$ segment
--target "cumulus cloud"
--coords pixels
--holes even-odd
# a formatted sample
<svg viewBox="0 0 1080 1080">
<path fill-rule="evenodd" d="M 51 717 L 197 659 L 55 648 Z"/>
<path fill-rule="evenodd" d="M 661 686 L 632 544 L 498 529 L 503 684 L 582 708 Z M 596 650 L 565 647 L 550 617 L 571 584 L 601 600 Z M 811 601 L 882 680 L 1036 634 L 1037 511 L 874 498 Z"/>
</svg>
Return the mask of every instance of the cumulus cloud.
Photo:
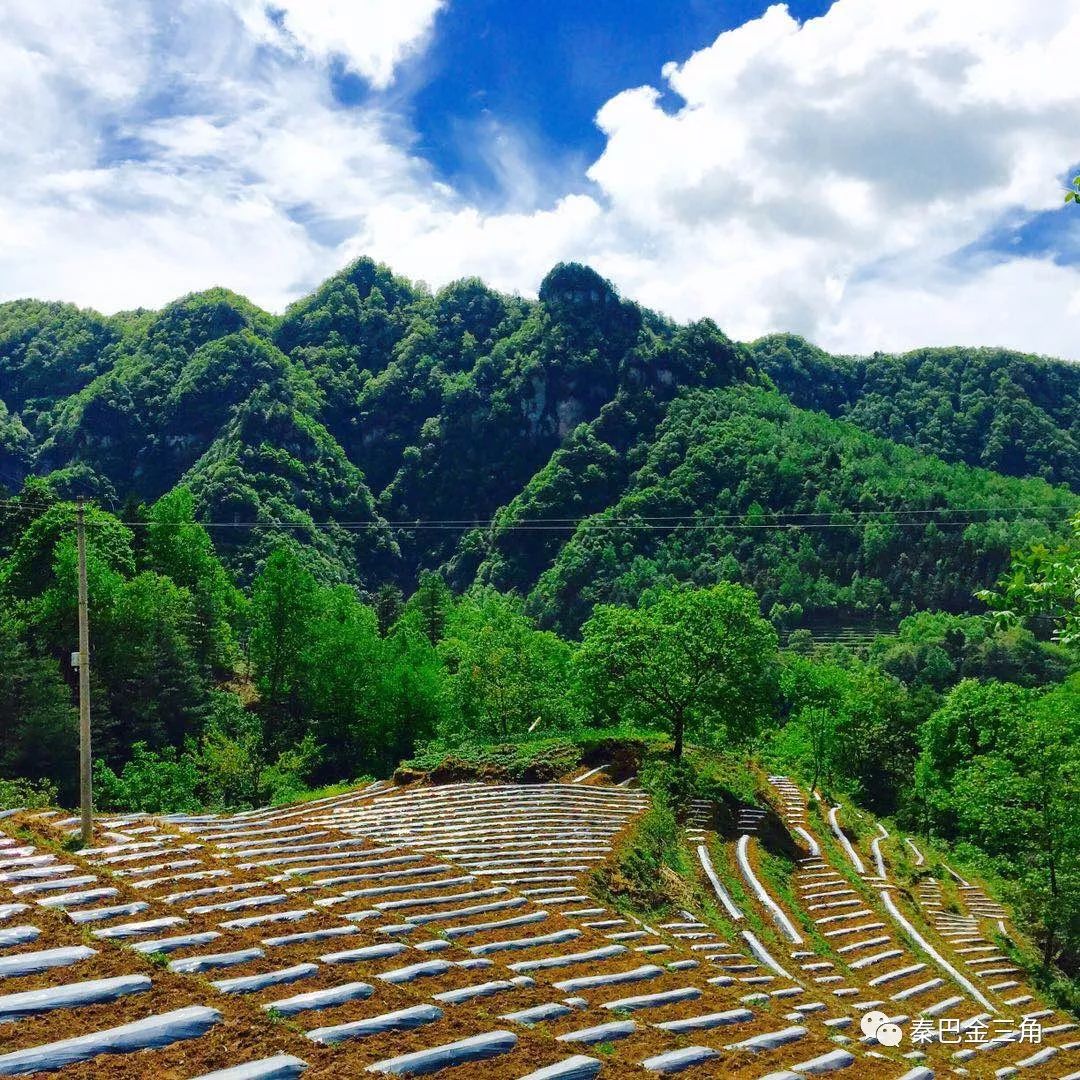
<svg viewBox="0 0 1080 1080">
<path fill-rule="evenodd" d="M 438 181 L 414 149 L 411 133 L 378 92 L 431 35 L 441 0 L 67 0 L 64 20 L 47 24 L 36 0 L 7 0 L 5 33 L 0 47 L 0 294 L 65 298 L 109 310 L 164 301 L 185 291 L 224 283 L 277 310 L 356 254 L 369 253 L 432 285 L 475 272 L 502 288 L 533 292 L 545 270 L 561 258 L 590 261 L 630 295 L 682 319 L 710 315 L 737 337 L 790 328 L 846 352 L 940 343 L 1004 344 L 1080 358 L 1080 272 L 1068 259 L 987 251 L 981 237 L 1062 205 L 1058 174 L 1080 159 L 1080 92 L 1071 67 L 1080 50 L 1080 0 L 1051 5 L 1009 0 L 977 5 L 971 0 L 837 0 L 827 15 L 800 25 L 781 4 L 662 71 L 663 87 L 629 88 L 597 113 L 607 145 L 574 190 L 537 211 L 503 199 L 498 210 L 476 204 Z M 331 68 L 343 64 L 368 81 L 374 93 L 363 106 L 345 108 L 331 96 Z M 1064 228 L 1060 251 L 1077 261 L 1076 234 Z"/>
<path fill-rule="evenodd" d="M 375 210 L 391 206 L 407 192 L 420 209 L 444 197 L 430 185 L 424 165 L 409 155 L 400 125 L 376 107 L 342 110 L 331 97 L 325 65 L 306 63 L 252 20 L 265 14 L 262 5 L 239 11 L 231 0 L 72 0 L 65 20 L 47 26 L 35 0 L 9 0 L 14 16 L 5 48 L 12 63 L 0 65 L 0 144 L 10 151 L 0 170 L 0 293 L 68 299 L 107 310 L 162 303 L 173 295 L 223 283 L 278 309 L 335 268 L 344 256 L 327 235 L 358 236 Z M 383 78 L 407 39 L 403 32 L 372 68 L 372 78 Z"/>
<path fill-rule="evenodd" d="M 743 336 L 783 326 L 819 336 L 826 329 L 835 345 L 864 347 L 844 330 L 877 325 L 877 337 L 896 344 L 917 338 L 921 312 L 886 302 L 874 320 L 866 309 L 901 288 L 911 302 L 924 290 L 935 297 L 977 277 L 988 292 L 960 291 L 955 297 L 980 308 L 1001 301 L 993 289 L 1008 276 L 973 263 L 966 276 L 946 264 L 1003 216 L 1030 214 L 1062 205 L 1057 173 L 1080 158 L 1080 88 L 1067 72 L 1080 45 L 1080 4 L 1031 5 L 1021 0 L 999 0 L 992 5 L 931 0 L 838 0 L 827 15 L 801 25 L 780 5 L 664 72 L 683 105 L 665 112 L 655 89 L 631 89 L 606 104 L 598 117 L 608 145 L 589 173 L 606 195 L 611 214 L 646 228 L 645 257 L 629 256 L 622 275 L 643 295 L 680 314 L 709 310 Z M 1077 355 L 1075 311 L 1065 305 L 1056 319 L 1059 346 Z M 953 322 L 937 317 L 935 330 L 970 338 L 973 320 L 966 309 Z M 1059 292 L 1080 289 L 1080 276 L 1063 269 L 1054 276 Z"/>
</svg>

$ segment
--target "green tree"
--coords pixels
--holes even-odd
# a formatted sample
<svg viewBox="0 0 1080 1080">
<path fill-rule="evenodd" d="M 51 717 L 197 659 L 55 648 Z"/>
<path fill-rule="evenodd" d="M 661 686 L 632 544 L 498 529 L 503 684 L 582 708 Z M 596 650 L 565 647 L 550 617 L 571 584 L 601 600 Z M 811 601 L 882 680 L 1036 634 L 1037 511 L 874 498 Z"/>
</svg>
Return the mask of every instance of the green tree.
<svg viewBox="0 0 1080 1080">
<path fill-rule="evenodd" d="M 673 733 L 675 760 L 681 759 L 687 732 L 714 742 L 720 736 L 742 745 L 748 744 L 775 701 L 777 646 L 776 632 L 760 615 L 756 595 L 741 587 L 724 583 L 707 589 L 676 589 L 661 594 L 650 606 L 636 609 L 601 605 L 585 625 L 578 661 L 581 676 L 595 703 L 616 717 L 650 727 L 660 725 Z"/>
<path fill-rule="evenodd" d="M 785 757 L 808 758 L 811 791 L 816 790 L 820 779 L 830 784 L 838 765 L 838 717 L 851 680 L 848 673 L 832 664 L 789 656 L 782 671 L 781 684 L 791 714 L 784 727 Z"/>
<path fill-rule="evenodd" d="M 452 596 L 444 578 L 436 572 L 424 571 L 420 577 L 418 588 L 407 604 L 406 612 L 420 627 L 432 646 L 437 646 L 442 639 L 445 630 L 447 618 L 452 606 Z"/>
<path fill-rule="evenodd" d="M 337 770 L 332 774 L 323 773 L 320 778 L 330 781 L 352 778 L 369 770 L 371 762 L 381 756 L 381 747 L 388 741 L 395 718 L 382 696 L 382 666 L 383 640 L 379 637 L 375 612 L 360 602 L 348 585 L 318 591 L 317 613 L 306 628 L 307 640 L 301 647 L 299 662 L 300 680 L 296 688 L 300 719 L 318 744 L 333 751 L 324 758 L 324 768 Z"/>
<path fill-rule="evenodd" d="M 1080 649 L 1080 514 L 1073 521 L 1073 534 L 1068 541 L 1053 547 L 1043 544 L 1034 545 L 1015 555 L 1011 567 L 1001 578 L 996 589 L 982 591 L 978 595 L 994 609 L 1005 623 L 1020 618 L 1051 622 L 1054 639 L 1070 649 Z"/>
<path fill-rule="evenodd" d="M 819 779 L 832 788 L 857 797 L 877 812 L 892 813 L 897 809 L 909 789 L 917 747 L 914 728 L 919 717 L 903 684 L 896 678 L 869 664 L 841 654 L 835 661 L 787 656 L 781 679 L 788 719 L 772 738 L 767 752 L 781 767 L 795 771 L 815 785 Z"/>
<path fill-rule="evenodd" d="M 70 691 L 64 684 L 55 659 L 34 656 L 25 639 L 26 629 L 11 612 L 0 612 L 0 776 L 54 781 L 66 803 L 71 802 L 76 790 L 78 739 L 77 724 Z"/>
<path fill-rule="evenodd" d="M 131 756 L 119 774 L 101 760 L 95 761 L 94 770 L 95 805 L 99 810 L 126 811 L 152 813 L 189 813 L 198 811 L 201 805 L 197 789 L 199 781 L 199 762 L 189 753 L 179 753 L 172 746 L 153 751 L 145 743 L 137 742 L 132 747 Z"/>
<path fill-rule="evenodd" d="M 307 646 L 312 637 L 312 627 L 320 613 L 320 590 L 313 576 L 306 570 L 292 547 L 281 547 L 270 555 L 252 588 L 250 623 L 250 656 L 253 678 L 260 695 L 260 707 L 266 723 L 266 735 L 270 746 L 279 751 L 295 744 L 303 736 L 302 692 L 306 678 Z"/>
<path fill-rule="evenodd" d="M 421 631 L 402 619 L 384 642 L 381 665 L 382 681 L 381 695 L 387 715 L 393 719 L 388 723 L 380 753 L 373 763 L 373 768 L 388 771 L 413 754 L 418 743 L 433 738 L 438 731 L 450 730 L 455 706 L 446 668 L 438 652 Z"/>
<path fill-rule="evenodd" d="M 1080 789 L 1080 678 L 1076 677 L 1045 694 L 1005 684 L 965 682 L 958 685 L 920 731 L 922 747 L 917 776 L 935 828 L 948 839 L 972 843 L 993 861 L 1042 947 L 1044 963 L 1052 963 L 1065 951 L 1074 952 L 1080 937 L 1080 825 L 1075 812 Z"/>
<path fill-rule="evenodd" d="M 919 788 L 937 828 L 947 835 L 956 835 L 956 807 L 951 794 L 956 774 L 973 760 L 1019 738 L 1034 692 L 1011 684 L 989 681 L 964 680 L 949 692 L 939 709 L 924 722 L 919 731 L 920 754 L 916 775 Z"/>
<path fill-rule="evenodd" d="M 239 659 L 237 631 L 241 624 L 245 606 L 245 600 L 216 554 L 209 533 L 195 520 L 193 495 L 183 486 L 174 489 L 157 501 L 149 511 L 146 545 L 146 559 L 153 570 L 168 577 L 176 584 L 188 590 L 193 599 L 193 617 L 190 638 L 198 659 L 218 676 L 230 673 Z"/>
<path fill-rule="evenodd" d="M 244 708 L 236 693 L 216 692 L 213 697 L 199 748 L 202 786 L 208 805 L 223 808 L 238 808 L 254 806 L 259 802 L 261 791 L 260 779 L 266 766 L 264 739 L 261 720 L 256 713 Z"/>
<path fill-rule="evenodd" d="M 201 669 L 188 636 L 195 615 L 192 595 L 166 578 L 146 571 L 131 579 L 119 581 L 107 605 L 99 605 L 92 627 L 94 646 L 91 672 L 104 686 L 103 704 L 109 721 L 100 724 L 104 739 L 100 752 L 110 760 L 124 758 L 133 742 L 144 742 L 154 748 L 181 747 L 189 736 L 198 737 L 210 702 L 211 685 Z"/>
<path fill-rule="evenodd" d="M 376 592 L 374 602 L 380 636 L 384 638 L 388 636 L 402 613 L 403 607 L 401 590 L 392 583 L 384 583 Z"/>
<path fill-rule="evenodd" d="M 61 544 L 74 542 L 76 509 L 73 503 L 56 503 L 28 522 L 18 537 L 9 558 L 0 565 L 0 586 L 14 600 L 38 598 L 55 583 L 57 551 Z M 110 571 L 122 575 L 130 575 L 135 569 L 132 532 L 113 516 L 89 504 L 86 509 L 86 530 L 88 559 L 97 560 Z"/>
<path fill-rule="evenodd" d="M 554 732 L 565 726 L 568 715 L 571 648 L 553 634 L 537 630 L 525 613 L 520 599 L 480 586 L 462 598 L 451 613 L 439 652 L 448 670 L 455 709 L 452 722 L 460 727 L 460 733 L 471 737 L 504 739 L 523 734 L 535 726 Z"/>
</svg>

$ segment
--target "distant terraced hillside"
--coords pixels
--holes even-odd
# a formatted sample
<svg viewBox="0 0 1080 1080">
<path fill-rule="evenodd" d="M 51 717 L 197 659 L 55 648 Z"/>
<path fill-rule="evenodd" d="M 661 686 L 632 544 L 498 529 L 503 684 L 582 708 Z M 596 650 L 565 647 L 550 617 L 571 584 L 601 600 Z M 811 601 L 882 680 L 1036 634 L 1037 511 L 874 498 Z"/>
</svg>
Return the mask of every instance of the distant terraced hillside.
<svg viewBox="0 0 1080 1080">
<path fill-rule="evenodd" d="M 56 1072 L 66 1078 L 137 1077 L 232 1080 L 377 1074 L 527 1080 L 667 1074 L 793 1080 L 829 1073 L 869 1080 L 928 1080 L 935 1075 L 1080 1077 L 1080 1036 L 1072 1019 L 1048 1008 L 1008 956 L 1011 917 L 976 884 L 951 875 L 915 843 L 864 820 L 849 834 L 840 808 L 824 806 L 785 777 L 773 777 L 758 804 L 695 802 L 682 841 L 694 873 L 671 884 L 680 898 L 655 919 L 635 915 L 628 904 L 597 901 L 597 883 L 634 842 L 651 802 L 632 776 L 600 765 L 548 784 L 376 784 L 317 802 L 228 816 L 101 819 L 94 848 L 71 851 L 72 820 L 57 812 L 13 812 L 0 822 L 0 1076 Z M 861 1035 L 860 1018 L 880 1009 L 906 1031 L 903 1044 L 891 1049 Z M 911 1042 L 918 1019 L 955 1018 L 962 1034 L 957 1045 Z M 1039 1045 L 1007 1037 L 1025 1015 L 1043 1026 Z"/>
</svg>

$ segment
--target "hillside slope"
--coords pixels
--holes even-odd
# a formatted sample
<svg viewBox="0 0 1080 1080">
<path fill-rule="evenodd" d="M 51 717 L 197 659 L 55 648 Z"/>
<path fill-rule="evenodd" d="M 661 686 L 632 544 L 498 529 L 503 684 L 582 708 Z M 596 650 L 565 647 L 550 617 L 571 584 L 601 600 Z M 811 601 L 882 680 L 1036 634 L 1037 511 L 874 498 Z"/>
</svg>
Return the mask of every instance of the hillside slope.
<svg viewBox="0 0 1080 1080">
<path fill-rule="evenodd" d="M 754 342 L 749 349 L 765 373 L 796 405 L 848 420 L 870 432 L 944 458 L 1019 476 L 1039 476 L 1052 482 L 1080 486 L 1080 366 L 1003 349 L 927 348 L 900 355 L 876 353 L 869 357 L 833 357 L 795 335 L 773 335 Z"/>
<path fill-rule="evenodd" d="M 1043 1001 L 1008 953 L 1023 942 L 1007 910 L 909 837 L 894 836 L 866 816 L 845 826 L 842 808 L 820 805 L 786 777 L 741 776 L 742 798 L 727 790 L 693 802 L 671 865 L 658 866 L 649 840 L 664 828 L 625 754 L 623 764 L 574 765 L 560 783 L 375 784 L 313 802 L 241 814 L 99 821 L 96 847 L 71 852 L 60 848 L 76 821 L 47 811 L 16 814 L 0 823 L 0 931 L 3 935 L 1 1017 L 17 1018 L 0 1054 L 2 1075 L 52 1067 L 63 1077 L 209 1077 L 213 1070 L 247 1066 L 246 1077 L 331 1077 L 359 1071 L 515 1080 L 641 1076 L 687 1070 L 690 1075 L 799 1080 L 825 1072 L 873 1080 L 928 1080 L 963 1063 L 967 1075 L 984 1079 L 1036 1067 L 1034 1075 L 1075 1076 L 1080 1060 L 1075 1020 Z M 900 1046 L 860 1037 L 861 1018 L 877 1009 L 901 1027 Z M 960 1047 L 915 1033 L 938 1030 L 939 1017 L 982 1035 Z M 651 867 L 649 906 L 639 907 L 634 885 Z M 1021 1035 L 1024 1018 L 1039 1027 L 1039 1044 Z"/>
</svg>

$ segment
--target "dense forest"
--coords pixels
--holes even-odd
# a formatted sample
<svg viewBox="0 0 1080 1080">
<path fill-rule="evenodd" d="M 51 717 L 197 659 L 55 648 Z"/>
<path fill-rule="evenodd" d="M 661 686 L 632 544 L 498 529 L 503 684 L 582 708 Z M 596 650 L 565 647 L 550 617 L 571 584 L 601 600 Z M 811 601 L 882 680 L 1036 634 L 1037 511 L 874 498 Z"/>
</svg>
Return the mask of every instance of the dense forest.
<svg viewBox="0 0 1080 1080">
<path fill-rule="evenodd" d="M 1050 961 L 1074 966 L 1080 949 L 1080 832 L 1075 821 L 1080 647 L 1080 366 L 990 349 L 929 349 L 903 356 L 833 357 L 790 335 L 736 344 L 709 320 L 680 326 L 625 299 L 589 268 L 563 264 L 548 274 L 535 301 L 501 295 L 470 279 L 433 293 L 362 259 L 276 318 L 223 288 L 108 317 L 62 304 L 21 301 L 0 305 L 0 800 L 74 799 L 75 497 L 86 498 L 97 797 L 102 807 L 149 810 L 249 806 L 367 775 L 385 776 L 410 755 L 429 761 L 526 738 L 651 731 L 670 739 L 676 756 L 691 742 L 749 753 L 967 850 L 1011 883 Z M 829 628 L 873 626 L 856 647 L 827 644 Z"/>
<path fill-rule="evenodd" d="M 681 327 L 626 300 L 589 268 L 564 264 L 547 275 L 536 302 L 501 295 L 470 279 L 432 293 L 362 259 L 276 318 L 222 288 L 186 297 L 157 312 L 137 311 L 106 317 L 66 305 L 24 301 L 0 305 L 0 483 L 13 493 L 31 476 L 59 496 L 85 495 L 128 519 L 182 483 L 226 563 L 248 586 L 270 552 L 290 538 L 317 579 L 373 591 L 390 581 L 409 594 L 422 570 L 442 570 L 458 591 L 477 580 L 521 593 L 544 625 L 577 629 L 589 603 L 560 601 L 574 574 L 601 559 L 605 578 L 592 586 L 597 598 L 632 597 L 655 574 L 686 581 L 739 580 L 763 593 L 763 603 L 822 613 L 898 616 L 927 605 L 964 612 L 975 589 L 992 583 L 1015 545 L 1058 534 L 1080 487 L 1080 366 L 991 350 L 933 349 L 903 357 L 833 358 L 790 336 L 737 345 L 708 320 Z M 843 537 L 785 528 L 793 523 L 843 525 Z M 642 516 L 680 520 L 641 537 Z M 913 511 L 928 524 L 898 529 L 896 511 Z M 633 521 L 631 531 L 598 539 L 614 518 Z M 959 534 L 965 551 L 936 560 Z M 909 560 L 914 531 L 930 545 Z M 894 442 L 950 463 L 903 453 Z"/>
</svg>

